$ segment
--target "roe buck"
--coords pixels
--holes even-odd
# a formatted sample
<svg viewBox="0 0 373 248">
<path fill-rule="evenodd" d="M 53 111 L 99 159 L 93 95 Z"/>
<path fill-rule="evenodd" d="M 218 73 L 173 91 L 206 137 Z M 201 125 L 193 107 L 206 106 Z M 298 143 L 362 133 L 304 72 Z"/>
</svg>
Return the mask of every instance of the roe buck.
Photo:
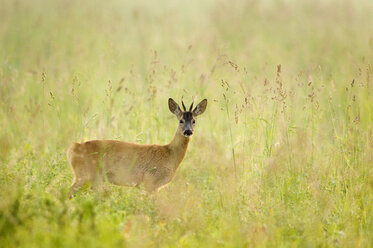
<svg viewBox="0 0 373 248">
<path fill-rule="evenodd" d="M 128 186 L 137 186 L 141 183 L 144 183 L 146 191 L 150 193 L 169 183 L 173 178 L 177 170 L 185 155 L 191 135 L 193 134 L 196 117 L 204 112 L 207 106 L 207 99 L 202 100 L 193 110 L 193 102 L 188 111 L 185 107 L 183 100 L 182 101 L 183 111 L 173 99 L 169 98 L 168 102 L 169 110 L 177 117 L 179 124 L 175 135 L 172 141 L 166 145 L 142 145 L 113 140 L 93 140 L 81 143 L 73 143 L 69 148 L 67 152 L 67 158 L 72 167 L 74 175 L 73 183 L 70 190 L 71 196 L 88 182 L 95 186 L 106 178 L 110 182 L 117 185 Z"/>
</svg>

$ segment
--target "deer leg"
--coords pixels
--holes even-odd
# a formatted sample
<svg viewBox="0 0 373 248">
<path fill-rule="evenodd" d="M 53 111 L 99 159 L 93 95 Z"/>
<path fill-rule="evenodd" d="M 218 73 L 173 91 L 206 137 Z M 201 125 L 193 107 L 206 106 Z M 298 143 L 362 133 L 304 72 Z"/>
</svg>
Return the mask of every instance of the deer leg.
<svg viewBox="0 0 373 248">
<path fill-rule="evenodd" d="M 70 188 L 69 194 L 70 198 L 74 196 L 86 183 L 90 181 L 88 178 L 76 178 L 75 176 L 73 183 Z"/>
<path fill-rule="evenodd" d="M 147 183 L 143 184 L 145 185 L 145 190 L 146 190 L 148 194 L 152 194 L 155 193 L 157 188 L 155 184 L 153 183 Z"/>
<path fill-rule="evenodd" d="M 146 174 L 144 178 L 144 182 L 145 190 L 150 194 L 157 192 L 163 186 L 167 185 L 167 183 L 169 183 L 171 179 L 168 175 L 164 175 L 163 173 L 156 173 L 154 174 Z"/>
<path fill-rule="evenodd" d="M 92 180 L 91 189 L 97 192 L 101 192 L 105 194 L 107 194 L 110 192 L 105 184 L 105 179 L 103 175 L 97 174 Z"/>
</svg>

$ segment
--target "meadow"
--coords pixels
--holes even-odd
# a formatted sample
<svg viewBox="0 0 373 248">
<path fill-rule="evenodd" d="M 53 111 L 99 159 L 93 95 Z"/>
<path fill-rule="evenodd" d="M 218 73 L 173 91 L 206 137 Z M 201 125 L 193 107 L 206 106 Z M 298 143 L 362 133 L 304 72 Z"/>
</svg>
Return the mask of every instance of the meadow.
<svg viewBox="0 0 373 248">
<path fill-rule="evenodd" d="M 280 0 L 158 1 L 18 0 L 0 0 L 0 247 L 302 247 L 373 247 L 373 2 L 369 0 L 320 0 L 310 1 Z M 66 151 L 71 142 L 95 139 L 115 139 L 144 144 L 166 144 L 171 140 L 179 123 L 168 109 L 167 100 L 170 96 L 180 103 L 182 95 L 188 105 L 194 95 L 200 100 L 207 98 L 209 102 L 205 113 L 199 118 L 186 156 L 169 188 L 161 191 L 154 197 L 149 197 L 142 188 L 119 187 L 107 184 L 108 192 L 93 191 L 87 186 L 71 199 L 67 195 L 74 175 L 66 159 Z"/>
</svg>

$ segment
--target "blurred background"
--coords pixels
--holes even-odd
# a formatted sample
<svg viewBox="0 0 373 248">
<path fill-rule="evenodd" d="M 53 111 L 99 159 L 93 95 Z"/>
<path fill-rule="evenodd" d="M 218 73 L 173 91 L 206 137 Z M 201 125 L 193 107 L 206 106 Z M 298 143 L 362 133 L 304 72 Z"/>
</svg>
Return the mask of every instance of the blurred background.
<svg viewBox="0 0 373 248">
<path fill-rule="evenodd" d="M 0 198 L 0 246 L 5 247 L 72 247 L 76 246 L 109 247 L 184 247 L 248 247 L 322 246 L 373 247 L 373 64 L 373 2 L 369 0 L 318 0 L 314 1 L 276 0 L 139 1 L 37 0 L 30 1 L 0 0 Z M 144 144 L 152 143 L 165 144 L 171 140 L 178 122 L 168 110 L 167 99 L 171 97 L 180 102 L 182 95 L 188 105 L 194 96 L 209 101 L 206 113 L 197 120 L 196 129 L 186 157 L 168 191 L 161 191 L 155 199 L 150 199 L 138 189 L 110 186 L 109 194 L 103 195 L 85 189 L 70 201 L 66 193 L 72 181 L 72 173 L 64 153 L 71 142 L 95 139 L 115 139 Z"/>
</svg>

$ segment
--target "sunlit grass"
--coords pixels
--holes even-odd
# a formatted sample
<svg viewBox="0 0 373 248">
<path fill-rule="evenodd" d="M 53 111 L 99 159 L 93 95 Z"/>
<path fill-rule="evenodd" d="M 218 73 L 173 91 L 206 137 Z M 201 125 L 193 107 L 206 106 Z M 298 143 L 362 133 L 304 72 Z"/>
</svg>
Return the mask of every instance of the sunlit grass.
<svg viewBox="0 0 373 248">
<path fill-rule="evenodd" d="M 154 2 L 144 1 L 22 1 L 0 0 L 0 165 L 0 247 L 155 247 L 286 247 L 290 246 L 309 247 L 372 247 L 373 242 L 373 4 L 368 0 L 352 1 L 169 1 Z M 116 139 L 144 144 L 153 143 L 163 144 L 171 141 L 178 123 L 167 107 L 167 98 L 181 99 L 182 95 L 187 103 L 194 96 L 210 100 L 206 112 L 197 120 L 196 129 L 185 158 L 169 188 L 151 199 L 140 189 L 108 185 L 108 192 L 93 192 L 88 187 L 69 200 L 67 193 L 73 175 L 64 153 L 71 142 L 93 139 Z"/>
</svg>

